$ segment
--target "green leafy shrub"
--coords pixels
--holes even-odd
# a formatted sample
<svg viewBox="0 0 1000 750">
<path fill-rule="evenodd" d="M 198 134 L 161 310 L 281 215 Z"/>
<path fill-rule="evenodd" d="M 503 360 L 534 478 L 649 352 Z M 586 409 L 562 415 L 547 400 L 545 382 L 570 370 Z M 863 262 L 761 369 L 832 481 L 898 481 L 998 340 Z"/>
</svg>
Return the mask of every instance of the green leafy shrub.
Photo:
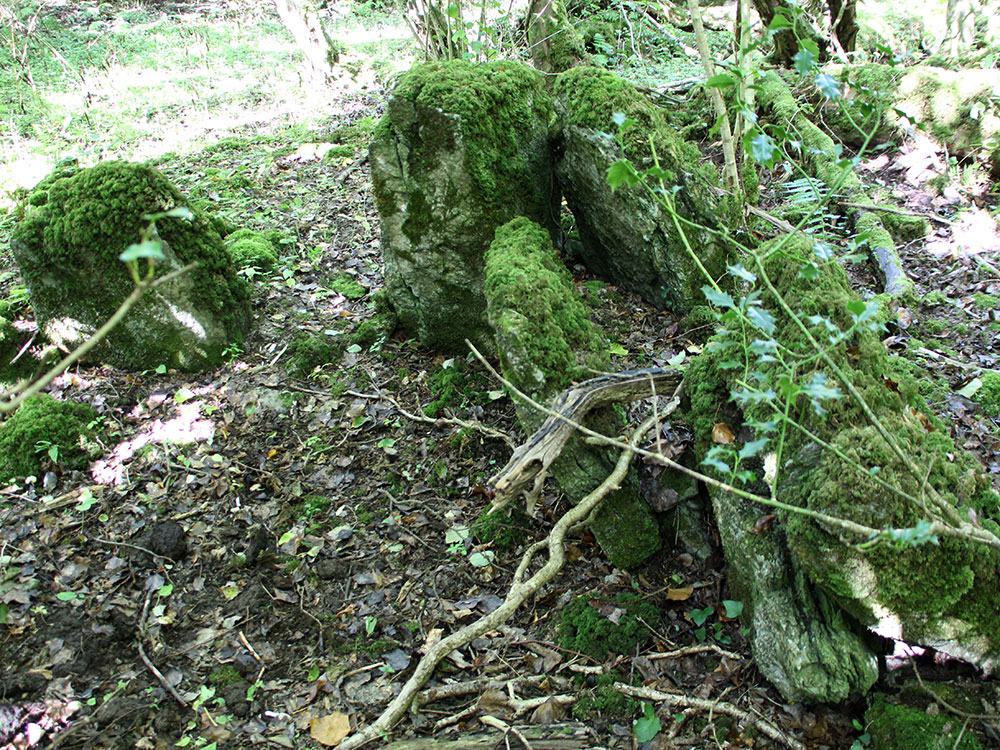
<svg viewBox="0 0 1000 750">
<path fill-rule="evenodd" d="M 649 638 L 650 630 L 660 619 L 655 606 L 634 594 L 625 593 L 617 596 L 614 602 L 615 608 L 623 610 L 616 624 L 602 614 L 597 607 L 611 602 L 594 597 L 576 597 L 561 613 L 556 627 L 559 646 L 584 653 L 602 662 L 611 654 L 629 655 Z"/>
<path fill-rule="evenodd" d="M 67 468 L 85 469 L 92 450 L 97 447 L 94 442 L 95 432 L 91 426 L 98 416 L 89 406 L 69 401 L 58 401 L 42 393 L 27 399 L 16 412 L 0 425 L 0 480 L 5 481 L 28 475 L 37 475 L 53 461 Z"/>
<path fill-rule="evenodd" d="M 296 337 L 288 346 L 289 362 L 289 371 L 294 377 L 305 378 L 324 365 L 339 362 L 345 347 L 340 338 L 331 338 L 320 335 L 303 334 Z"/>
</svg>

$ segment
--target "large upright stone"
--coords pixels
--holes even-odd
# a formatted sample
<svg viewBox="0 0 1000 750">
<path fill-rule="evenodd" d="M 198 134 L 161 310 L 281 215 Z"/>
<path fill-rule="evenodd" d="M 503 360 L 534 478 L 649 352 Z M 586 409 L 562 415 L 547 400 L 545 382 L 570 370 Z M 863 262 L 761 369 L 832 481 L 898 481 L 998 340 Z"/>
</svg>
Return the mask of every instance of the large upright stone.
<svg viewBox="0 0 1000 750">
<path fill-rule="evenodd" d="M 607 366 L 606 342 L 593 322 L 544 228 L 520 216 L 496 230 L 496 236 L 486 255 L 486 299 L 489 322 L 493 328 L 503 374 L 520 389 L 546 403 L 577 380 L 587 379 Z M 659 528 L 649 508 L 640 495 L 637 474 L 633 466 L 619 488 L 609 493 L 592 520 L 590 529 L 610 562 L 623 570 L 639 564 L 660 548 Z M 592 492 L 612 472 L 617 456 L 607 448 L 586 443 L 580 434 L 573 436 L 551 467 L 554 478 L 570 501 L 575 504 Z M 585 426 L 607 435 L 620 435 L 625 425 L 622 416 L 608 405 L 594 410 L 585 418 Z M 517 417 L 528 434 L 537 429 L 546 416 L 520 404 Z"/>
<path fill-rule="evenodd" d="M 561 153 L 556 164 L 557 178 L 580 234 L 580 258 L 594 274 L 632 290 L 659 307 L 683 312 L 705 301 L 699 289 L 707 283 L 698 261 L 715 280 L 723 278 L 730 252 L 726 242 L 711 231 L 732 222 L 732 200 L 717 198 L 710 190 L 719 184 L 714 168 L 702 164 L 699 149 L 681 138 L 662 112 L 630 84 L 609 71 L 591 67 L 575 67 L 557 76 L 553 92 L 562 128 Z M 659 165 L 665 193 L 659 201 L 642 185 L 612 189 L 608 182 L 608 167 L 626 158 L 640 173 L 655 164 Z M 619 112 L 633 121 L 618 140 L 614 116 Z M 661 202 L 670 201 L 680 219 L 677 223 Z M 660 188 L 658 179 L 650 187 Z"/>
<path fill-rule="evenodd" d="M 762 294 L 754 343 L 744 350 L 740 322 L 732 317 L 684 373 L 693 425 L 703 456 L 710 448 L 715 425 L 724 421 L 738 438 L 729 456 L 723 447 L 712 463 L 732 465 L 738 447 L 753 456 L 765 437 L 775 456 L 774 495 L 785 504 L 808 510 L 814 516 L 764 507 L 713 489 L 713 504 L 735 591 L 747 606 L 756 663 L 789 701 L 834 701 L 868 689 L 877 676 L 874 659 L 855 630 L 862 625 L 884 636 L 934 648 L 989 670 L 1000 661 L 1000 622 L 996 616 L 1000 560 L 996 545 L 1000 500 L 974 458 L 955 446 L 947 427 L 930 414 L 904 361 L 889 356 L 836 258 L 817 265 L 812 239 L 801 235 L 779 238 L 757 249 L 771 283 L 799 318 L 785 316 L 768 293 Z M 819 358 L 801 331 L 805 324 L 896 445 L 886 441 L 828 363 Z M 814 514 L 893 532 L 888 539 L 873 541 Z M 920 522 L 939 521 L 965 533 L 932 538 Z M 750 456 L 740 466 L 764 473 Z M 758 519 L 773 512 L 777 522 L 760 525 Z M 800 427 L 780 429 L 785 417 Z M 738 365 L 747 355 L 749 375 Z M 771 493 L 759 480 L 755 492 Z M 834 329 L 851 333 L 839 338 L 832 335 Z M 808 263 L 817 273 L 802 273 Z"/>
<path fill-rule="evenodd" d="M 187 205 L 185 198 L 159 171 L 143 164 L 115 161 L 84 169 L 62 168 L 43 180 L 30 196 L 27 214 L 14 230 L 10 245 L 28 290 L 39 326 L 53 342 L 67 349 L 75 347 L 107 321 L 134 288 L 134 282 L 119 256 L 128 245 L 139 242 L 150 224 L 146 216 Z M 156 221 L 156 230 L 165 259 L 155 262 L 159 277 L 194 262 L 195 269 L 147 293 L 91 355 L 91 359 L 103 361 L 127 370 L 144 370 L 162 365 L 188 371 L 211 368 L 222 362 L 224 350 L 231 344 L 241 342 L 250 324 L 249 288 L 237 274 L 219 236 L 205 216 L 192 209 L 193 219 L 165 218 Z M 140 272 L 145 272 L 145 261 L 140 261 Z"/>
<path fill-rule="evenodd" d="M 464 338 L 481 344 L 489 342 L 483 294 L 483 257 L 497 227 L 517 216 L 526 216 L 550 228 L 558 218 L 549 151 L 549 127 L 552 117 L 551 100 L 542 88 L 540 73 L 510 60 L 476 65 L 463 61 L 417 65 L 399 79 L 369 152 L 376 203 L 381 221 L 387 291 L 402 325 L 427 346 L 465 352 Z"/>
</svg>

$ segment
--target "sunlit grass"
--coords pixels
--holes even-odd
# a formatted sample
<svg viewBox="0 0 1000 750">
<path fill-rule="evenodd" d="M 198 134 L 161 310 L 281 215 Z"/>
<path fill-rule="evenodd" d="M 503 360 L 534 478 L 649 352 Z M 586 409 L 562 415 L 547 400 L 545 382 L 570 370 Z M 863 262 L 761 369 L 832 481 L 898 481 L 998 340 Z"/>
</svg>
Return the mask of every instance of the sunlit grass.
<svg viewBox="0 0 1000 750">
<path fill-rule="evenodd" d="M 377 84 L 412 60 L 413 45 L 404 26 L 365 29 L 358 19 L 344 18 L 330 29 L 340 43 L 347 46 L 340 65 L 343 79 L 328 90 L 318 90 L 302 78 L 300 52 L 267 3 L 252 5 L 253 13 L 227 12 L 221 3 L 205 15 L 168 16 L 137 8 L 120 10 L 114 18 L 68 23 L 53 15 L 47 16 L 34 44 L 27 66 L 17 66 L 6 49 L 0 52 L 0 199 L 8 207 L 12 190 L 33 185 L 61 160 L 74 157 L 84 166 L 109 158 L 144 160 L 171 154 L 193 153 L 228 136 L 301 126 L 307 130 L 334 117 L 341 107 L 339 92 Z M 34 85 L 26 83 L 29 72 Z"/>
</svg>

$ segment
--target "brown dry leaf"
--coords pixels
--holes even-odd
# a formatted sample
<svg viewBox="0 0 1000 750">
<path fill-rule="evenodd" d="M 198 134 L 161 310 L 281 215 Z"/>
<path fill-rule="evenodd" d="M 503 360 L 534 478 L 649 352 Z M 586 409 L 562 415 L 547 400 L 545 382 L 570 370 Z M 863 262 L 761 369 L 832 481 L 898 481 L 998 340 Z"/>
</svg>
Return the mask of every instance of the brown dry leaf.
<svg viewBox="0 0 1000 750">
<path fill-rule="evenodd" d="M 731 444 L 735 442 L 735 435 L 730 426 L 726 423 L 716 423 L 713 428 L 712 435 L 712 442 L 718 444 Z"/>
<path fill-rule="evenodd" d="M 337 746 L 350 732 L 350 719 L 348 715 L 339 712 L 335 712 L 325 716 L 310 719 L 310 737 L 326 746 Z"/>
<path fill-rule="evenodd" d="M 685 601 L 693 594 L 693 587 L 689 586 L 678 588 L 679 589 L 669 588 L 667 591 L 666 599 L 670 601 Z"/>
</svg>

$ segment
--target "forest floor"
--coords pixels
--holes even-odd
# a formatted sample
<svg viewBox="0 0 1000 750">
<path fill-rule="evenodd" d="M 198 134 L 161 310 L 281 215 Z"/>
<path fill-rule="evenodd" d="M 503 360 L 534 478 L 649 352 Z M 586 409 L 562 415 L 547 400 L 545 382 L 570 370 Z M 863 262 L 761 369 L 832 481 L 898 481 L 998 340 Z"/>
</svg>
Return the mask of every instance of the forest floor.
<svg viewBox="0 0 1000 750">
<path fill-rule="evenodd" d="M 379 232 L 365 155 L 367 140 L 386 100 L 377 75 L 360 63 L 336 93 L 334 110 L 307 125 L 232 127 L 217 145 L 159 158 L 159 166 L 185 193 L 214 203 L 220 214 L 256 229 L 282 229 L 291 241 L 275 271 L 254 276 L 257 328 L 227 366 L 201 375 L 78 367 L 49 389 L 53 396 L 87 402 L 100 412 L 109 437 L 105 455 L 86 472 L 53 471 L 52 484 L 24 481 L 0 491 L 0 602 L 7 605 L 0 631 L 0 747 L 168 748 L 323 747 L 352 725 L 369 724 L 398 691 L 429 642 L 496 608 L 527 545 L 544 538 L 565 505 L 550 486 L 534 520 L 513 513 L 506 530 L 483 525 L 490 476 L 503 466 L 519 439 L 511 400 L 475 359 L 426 351 L 400 333 L 364 346 L 350 345 L 338 359 L 302 372 L 288 345 L 303 332 L 321 340 L 349 336 L 374 314 L 372 294 L 383 286 Z M 436 689 L 389 739 L 428 733 L 462 747 L 519 747 L 518 739 L 480 721 L 489 714 L 527 732 L 539 748 L 636 748 L 632 722 L 643 709 L 609 687 L 615 679 L 734 706 L 811 750 L 849 748 L 862 734 L 864 700 L 817 706 L 789 705 L 757 672 L 738 618 L 725 617 L 731 600 L 721 552 L 700 559 L 665 539 L 663 549 L 637 570 L 621 571 L 607 564 L 589 533 L 571 538 L 567 568 L 509 622 L 473 642 L 442 663 L 428 687 Z M 996 185 L 978 183 L 933 195 L 910 182 L 906 148 L 863 165 L 861 176 L 893 187 L 899 206 L 933 217 L 932 234 L 903 247 L 904 265 L 924 303 L 898 308 L 885 345 L 927 369 L 931 402 L 952 424 L 958 444 L 976 453 L 1000 489 L 1000 422 L 983 416 L 970 387 L 981 370 L 998 368 L 1000 241 L 981 230 L 963 234 L 964 223 L 997 205 Z M 664 363 L 698 352 L 707 330 L 685 331 L 679 320 L 572 268 L 577 283 L 614 346 L 617 370 Z M 603 618 L 621 616 L 616 597 L 637 594 L 660 613 L 632 652 L 600 660 L 558 645 L 557 622 L 573 597 L 588 595 Z M 782 747 L 742 718 L 660 706 L 661 732 L 641 747 Z M 851 269 L 862 295 L 879 292 L 875 270 L 864 260 Z M 0 256 L 3 295 L 18 294 L 16 270 L 5 249 Z M 982 679 L 952 663 L 938 677 Z M 902 672 L 885 672 L 880 689 L 890 691 Z M 5 247 L 13 223 L 0 224 L 0 243 Z M 788 198 L 774 185 L 772 203 Z"/>
</svg>

